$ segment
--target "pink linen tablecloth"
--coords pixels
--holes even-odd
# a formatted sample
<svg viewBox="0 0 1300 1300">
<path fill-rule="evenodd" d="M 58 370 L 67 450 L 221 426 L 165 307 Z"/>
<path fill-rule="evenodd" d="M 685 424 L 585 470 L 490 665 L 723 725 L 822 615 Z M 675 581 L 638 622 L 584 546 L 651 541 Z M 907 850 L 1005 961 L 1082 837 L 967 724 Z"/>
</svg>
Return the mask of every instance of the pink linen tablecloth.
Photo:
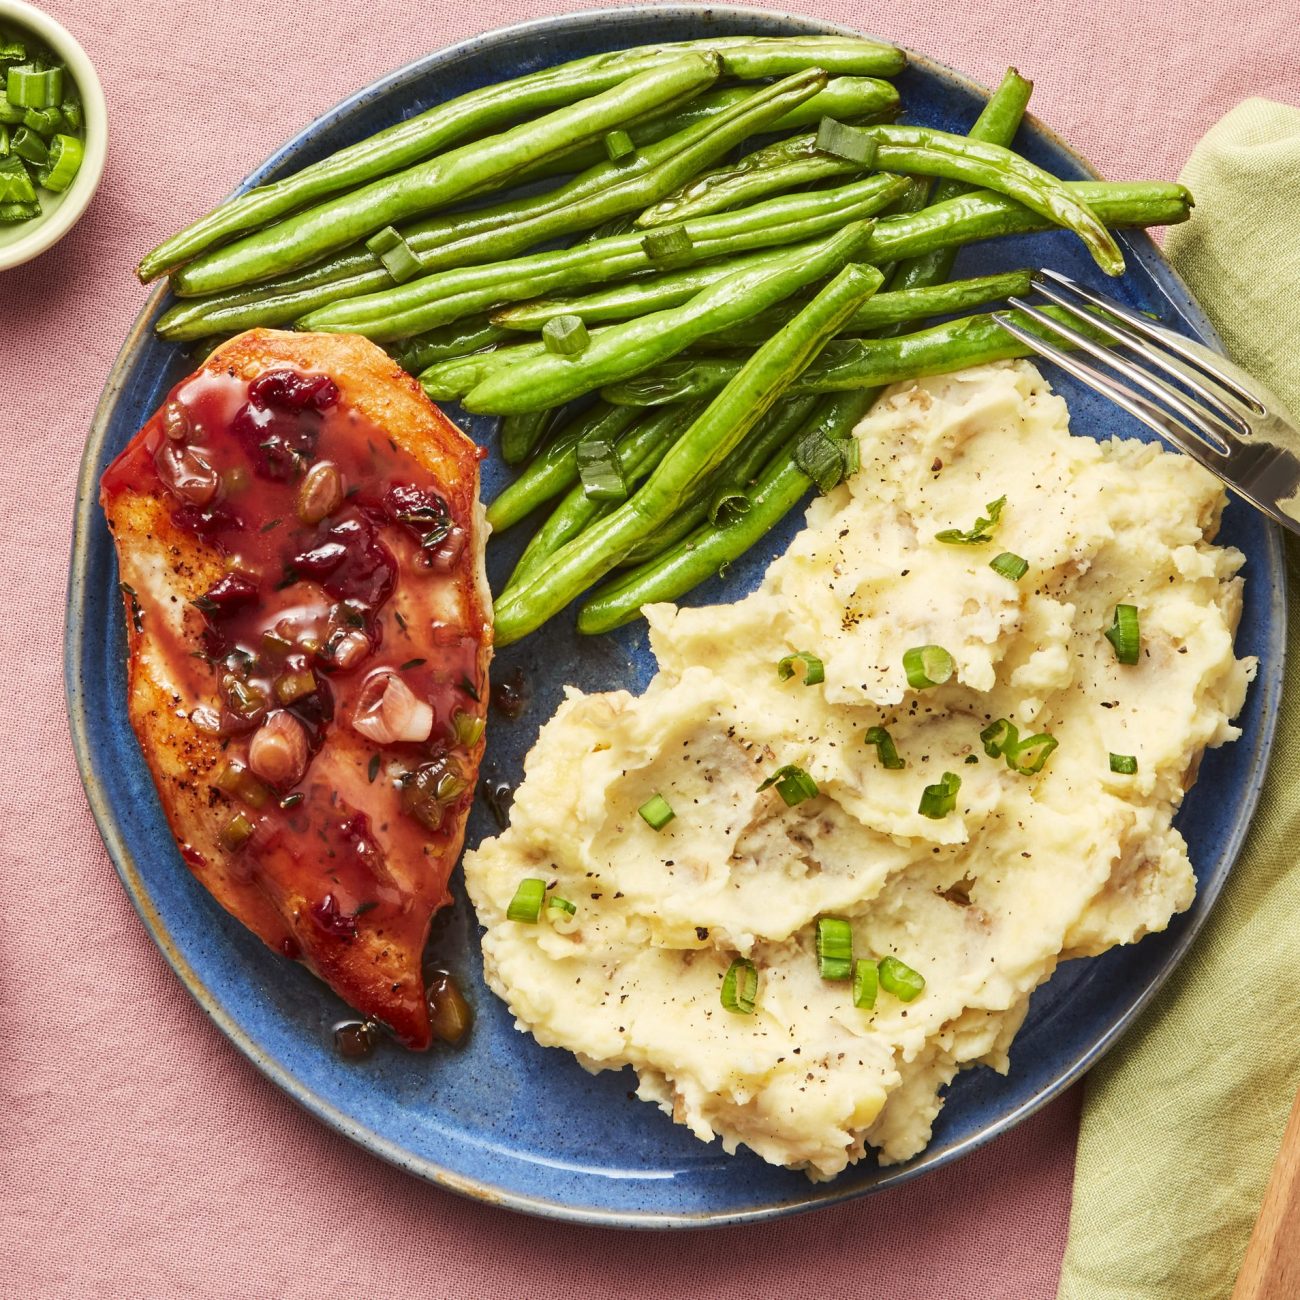
<svg viewBox="0 0 1300 1300">
<path fill-rule="evenodd" d="M 569 7 L 560 0 L 486 0 L 470 10 L 386 0 L 215 0 L 49 0 L 48 8 L 85 43 L 104 80 L 113 120 L 105 184 L 85 220 L 54 252 L 0 278 L 0 641 L 5 726 L 0 771 L 0 1297 L 518 1297 L 859 1297 L 1035 1300 L 1054 1296 L 1069 1208 L 1078 1097 L 1071 1095 L 967 1160 L 890 1193 L 779 1223 L 693 1234 L 622 1233 L 542 1223 L 459 1199 L 393 1170 L 312 1121 L 247 1064 L 205 1019 L 144 934 L 99 843 L 77 779 L 64 716 L 60 653 L 67 551 L 80 449 L 104 378 L 145 294 L 129 272 L 140 252 L 215 200 L 286 137 L 361 84 L 424 53 L 473 33 Z M 992 84 L 1010 62 L 1036 81 L 1033 110 L 1111 177 L 1175 177 L 1196 138 L 1247 93 L 1300 102 L 1300 22 L 1279 0 L 1194 0 L 1190 3 L 912 0 L 908 5 L 805 0 L 805 11 L 911 45 Z"/>
</svg>

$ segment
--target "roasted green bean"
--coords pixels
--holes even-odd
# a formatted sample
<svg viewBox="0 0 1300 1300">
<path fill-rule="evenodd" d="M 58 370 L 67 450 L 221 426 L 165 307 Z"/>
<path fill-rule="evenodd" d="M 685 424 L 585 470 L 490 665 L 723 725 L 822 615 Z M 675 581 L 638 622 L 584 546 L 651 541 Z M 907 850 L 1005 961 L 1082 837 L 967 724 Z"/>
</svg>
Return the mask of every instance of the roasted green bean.
<svg viewBox="0 0 1300 1300">
<path fill-rule="evenodd" d="M 581 354 L 561 357 L 544 350 L 512 364 L 494 366 L 462 400 L 470 412 L 508 415 L 556 406 L 624 377 L 633 376 L 718 331 L 753 316 L 815 282 L 837 273 L 863 246 L 871 230 L 868 222 L 856 222 L 812 248 L 801 248 L 775 264 L 737 272 L 698 293 L 685 304 L 597 331 Z M 867 273 L 879 284 L 880 274 L 873 270 Z"/>
<path fill-rule="evenodd" d="M 495 644 L 506 645 L 540 626 L 594 581 L 613 569 L 631 546 L 668 520 L 682 500 L 717 468 L 874 289 L 880 278 L 850 265 L 810 302 L 799 316 L 764 345 L 687 430 L 644 485 L 628 501 L 556 552 L 519 589 L 507 590 L 495 604 Z"/>
<path fill-rule="evenodd" d="M 535 509 L 565 492 L 579 477 L 575 451 L 577 444 L 585 438 L 597 438 L 614 441 L 645 415 L 636 408 L 619 407 L 599 401 L 568 423 L 514 481 L 499 494 L 486 509 L 487 520 L 494 533 L 504 531 L 524 518 Z"/>
<path fill-rule="evenodd" d="M 607 632 L 635 619 L 645 604 L 675 599 L 724 570 L 772 529 L 807 493 L 813 483 L 791 456 L 778 451 L 750 495 L 750 509 L 719 524 L 706 523 L 676 545 L 601 588 L 580 608 L 578 630 L 586 635 Z M 876 392 L 861 391 L 828 396 L 819 410 L 814 426 L 833 438 L 847 436 L 870 407 Z"/>
<path fill-rule="evenodd" d="M 1003 330 L 988 312 L 949 321 L 915 333 L 875 339 L 836 339 L 790 388 L 791 394 L 820 393 L 882 386 L 903 380 L 945 373 L 983 363 L 1032 355 L 1032 349 Z M 744 362 L 719 358 L 674 361 L 659 369 L 602 390 L 602 396 L 610 403 L 649 406 L 705 398 L 724 389 L 744 367 Z M 1021 313 L 1011 315 L 1030 330 L 1034 323 Z M 1044 308 L 1051 315 L 1061 314 L 1057 308 Z"/>
<path fill-rule="evenodd" d="M 205 253 L 183 266 L 174 277 L 177 288 L 188 294 L 211 293 L 265 280 L 308 264 L 371 233 L 437 207 L 447 206 L 493 181 L 508 181 L 527 164 L 595 139 L 647 113 L 689 98 L 716 80 L 722 65 L 714 55 L 687 54 L 658 68 L 643 72 L 604 92 L 379 179 L 290 216 L 280 222 Z"/>
<path fill-rule="evenodd" d="M 285 178 L 231 198 L 144 256 L 136 273 L 146 282 L 223 242 L 339 191 L 351 189 L 405 168 L 465 139 L 496 129 L 507 122 L 562 107 L 617 86 L 633 75 L 676 60 L 683 51 L 718 50 L 728 74 L 746 80 L 785 75 L 813 65 L 833 74 L 888 76 L 900 70 L 905 60 L 900 50 L 862 38 L 725 38 L 663 46 L 647 46 L 595 55 L 469 92 L 371 136 Z"/>
<path fill-rule="evenodd" d="M 480 319 L 457 322 L 449 326 L 404 340 L 389 349 L 390 354 L 408 373 L 417 374 L 436 363 L 452 357 L 461 357 L 518 336 Z"/>
</svg>

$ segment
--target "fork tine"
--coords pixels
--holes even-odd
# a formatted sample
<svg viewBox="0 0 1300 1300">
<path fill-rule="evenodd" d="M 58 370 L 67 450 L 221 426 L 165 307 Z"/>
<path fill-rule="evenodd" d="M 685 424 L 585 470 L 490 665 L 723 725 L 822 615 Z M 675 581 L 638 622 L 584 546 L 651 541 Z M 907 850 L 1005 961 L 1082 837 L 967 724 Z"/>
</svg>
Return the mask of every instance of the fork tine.
<svg viewBox="0 0 1300 1300">
<path fill-rule="evenodd" d="M 1140 335 L 1163 346 L 1202 373 L 1223 386 L 1234 399 L 1254 414 L 1262 416 L 1268 414 L 1256 397 L 1235 378 L 1215 363 L 1212 354 L 1202 355 L 1202 351 L 1195 348 L 1175 332 L 1157 324 L 1115 300 L 1099 293 L 1056 271 L 1044 267 L 1034 277 L 1040 288 L 1042 279 L 1048 279 L 1126 323 Z"/>
<path fill-rule="evenodd" d="M 1113 377 L 1084 360 L 1045 340 L 1027 329 L 1004 312 L 993 312 L 993 319 L 1005 330 L 1088 386 L 1108 397 L 1178 450 L 1186 454 L 1212 472 L 1216 472 L 1203 441 L 1167 412 L 1139 393 L 1117 382 Z"/>
<path fill-rule="evenodd" d="M 1044 328 L 1074 344 L 1078 348 L 1102 363 L 1112 367 L 1132 384 L 1150 396 L 1166 403 L 1178 414 L 1193 436 L 1198 436 L 1221 457 L 1228 457 L 1231 449 L 1229 444 L 1203 413 L 1167 384 L 1103 345 L 1099 344 L 1078 330 L 1015 297 L 1009 297 L 1008 302 Z M 1085 318 L 1091 324 L 1091 316 Z"/>
<path fill-rule="evenodd" d="M 1212 409 L 1212 413 L 1228 427 L 1228 432 L 1249 439 L 1251 429 L 1242 415 L 1221 392 L 1216 392 L 1202 380 L 1201 374 L 1163 350 L 1164 343 L 1155 347 L 1117 321 L 1090 312 L 1084 317 L 1091 326 L 1114 342 L 1127 347 L 1150 364 L 1188 388 Z M 1044 297 L 1076 315 L 1082 315 L 1077 304 L 1042 279 L 1034 279 L 1034 287 Z"/>
</svg>

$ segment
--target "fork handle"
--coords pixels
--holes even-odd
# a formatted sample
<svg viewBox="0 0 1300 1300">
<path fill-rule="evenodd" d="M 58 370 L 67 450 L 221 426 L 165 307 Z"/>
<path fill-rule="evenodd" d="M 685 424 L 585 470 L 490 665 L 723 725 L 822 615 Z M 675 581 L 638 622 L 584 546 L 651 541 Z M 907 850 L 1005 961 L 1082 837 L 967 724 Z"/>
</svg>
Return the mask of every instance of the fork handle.
<svg viewBox="0 0 1300 1300">
<path fill-rule="evenodd" d="M 1300 1294 L 1300 1204 L 1300 1096 L 1298 1092 L 1232 1295 L 1231 1300 L 1291 1300 Z"/>
</svg>

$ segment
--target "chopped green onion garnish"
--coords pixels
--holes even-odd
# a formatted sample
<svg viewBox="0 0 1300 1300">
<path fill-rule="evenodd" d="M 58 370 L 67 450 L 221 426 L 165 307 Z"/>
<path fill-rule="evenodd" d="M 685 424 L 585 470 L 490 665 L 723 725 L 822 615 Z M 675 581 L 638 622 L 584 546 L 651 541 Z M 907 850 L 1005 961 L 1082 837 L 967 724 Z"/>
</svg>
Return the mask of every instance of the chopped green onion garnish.
<svg viewBox="0 0 1300 1300">
<path fill-rule="evenodd" d="M 846 125 L 830 117 L 823 117 L 820 122 L 815 144 L 819 151 L 831 154 L 864 167 L 869 167 L 875 162 L 877 148 L 875 141 L 860 130 Z"/>
<path fill-rule="evenodd" d="M 44 141 L 26 126 L 21 126 L 11 136 L 12 153 L 39 167 L 47 163 L 49 151 Z"/>
<path fill-rule="evenodd" d="M 15 39 L 0 38 L 0 62 L 10 63 L 14 62 L 23 63 L 27 58 L 25 46 L 19 41 Z"/>
<path fill-rule="evenodd" d="M 9 131 L 7 126 L 0 124 L 0 159 L 8 156 L 10 146 L 9 135 Z"/>
<path fill-rule="evenodd" d="M 377 257 L 395 282 L 403 283 L 420 275 L 423 270 L 418 258 L 404 238 L 394 227 L 388 226 L 377 232 L 366 241 L 366 249 Z"/>
<path fill-rule="evenodd" d="M 957 796 L 962 780 L 957 774 L 945 771 L 939 783 L 925 786 L 917 809 L 920 814 L 935 820 L 944 818 L 955 809 Z"/>
<path fill-rule="evenodd" d="M 0 92 L 0 123 L 8 125 L 18 125 L 22 123 L 25 110 L 11 103 L 4 92 Z"/>
<path fill-rule="evenodd" d="M 274 692 L 277 699 L 281 704 L 288 705 L 311 694 L 317 690 L 317 683 L 313 673 L 309 670 L 283 673 L 274 683 Z"/>
<path fill-rule="evenodd" d="M 855 438 L 832 438 L 819 429 L 814 429 L 797 440 L 794 456 L 797 466 L 815 482 L 821 491 L 828 492 L 860 467 L 860 451 Z"/>
<path fill-rule="evenodd" d="M 661 794 L 657 793 L 640 806 L 638 812 L 644 821 L 655 831 L 661 831 L 675 816 L 674 811 Z"/>
<path fill-rule="evenodd" d="M 587 328 L 581 317 L 573 314 L 563 314 L 546 321 L 541 330 L 542 340 L 547 350 L 554 354 L 564 356 L 575 356 L 581 354 L 587 347 L 590 340 Z"/>
<path fill-rule="evenodd" d="M 0 223 L 20 222 L 39 216 L 42 210 L 39 201 L 29 202 L 0 202 Z"/>
<path fill-rule="evenodd" d="M 650 230 L 641 241 L 643 250 L 652 261 L 657 263 L 670 262 L 684 257 L 690 254 L 693 248 L 693 242 L 683 225 L 674 225 Z"/>
<path fill-rule="evenodd" d="M 217 788 L 255 809 L 263 808 L 270 797 L 270 791 L 266 785 L 244 765 L 233 761 L 226 761 L 218 772 L 214 783 Z"/>
<path fill-rule="evenodd" d="M 589 500 L 621 502 L 628 497 L 628 487 L 614 443 L 605 438 L 587 438 L 580 441 L 575 450 L 575 456 L 584 494 Z"/>
<path fill-rule="evenodd" d="M 734 959 L 725 975 L 721 990 L 721 1002 L 725 1009 L 740 1014 L 752 1014 L 755 1009 L 758 981 L 757 970 L 752 961 L 742 958 Z"/>
<path fill-rule="evenodd" d="M 989 567 L 1002 576 L 1012 581 L 1019 581 L 1028 570 L 1028 562 L 1020 556 L 1010 552 L 1003 552 L 989 562 Z"/>
<path fill-rule="evenodd" d="M 854 1006 L 861 1009 L 871 1009 L 875 1006 L 879 981 L 878 967 L 875 962 L 867 959 L 860 959 L 854 962 L 852 994 Z"/>
<path fill-rule="evenodd" d="M 994 758 L 1012 755 L 1019 743 L 1018 730 L 1015 724 L 1004 717 L 996 720 L 982 731 L 979 738 L 983 744 L 986 754 Z"/>
<path fill-rule="evenodd" d="M 708 517 L 711 524 L 717 525 L 727 516 L 737 517 L 748 512 L 752 505 L 750 498 L 744 490 L 733 484 L 724 483 L 715 489 L 710 499 Z"/>
<path fill-rule="evenodd" d="M 806 800 L 817 796 L 819 791 L 815 782 L 804 770 L 796 765 L 784 765 L 757 787 L 757 792 L 761 792 L 773 786 L 787 805 L 793 807 Z"/>
<path fill-rule="evenodd" d="M 635 152 L 635 146 L 629 134 L 623 130 L 615 130 L 608 133 L 604 138 L 604 144 L 607 155 L 610 161 L 617 161 L 630 155 Z"/>
<path fill-rule="evenodd" d="M 570 916 L 577 914 L 575 904 L 568 900 L 557 895 L 553 895 L 547 899 L 547 905 L 548 909 L 553 909 Z"/>
<path fill-rule="evenodd" d="M 1047 733 L 1041 733 L 1029 737 L 1019 743 L 1013 752 L 1006 755 L 1009 766 L 1015 771 L 1024 774 L 1036 774 L 1042 770 L 1049 757 L 1059 744 L 1056 738 Z"/>
<path fill-rule="evenodd" d="M 6 93 L 10 103 L 24 109 L 31 108 L 42 109 L 59 104 L 63 96 L 63 70 L 59 67 L 38 69 L 33 65 L 15 65 L 7 68 Z"/>
<path fill-rule="evenodd" d="M 905 650 L 903 657 L 903 665 L 909 686 L 917 690 L 938 686 L 949 680 L 954 670 L 954 661 L 949 652 L 937 645 L 926 645 Z"/>
<path fill-rule="evenodd" d="M 537 923 L 542 903 L 546 890 L 545 882 L 538 878 L 526 878 L 520 882 L 507 910 L 507 920 L 525 923 Z"/>
<path fill-rule="evenodd" d="M 912 1002 L 925 987 L 924 977 L 897 958 L 889 956 L 879 960 L 879 985 L 903 1002 Z"/>
<path fill-rule="evenodd" d="M 804 685 L 809 686 L 824 682 L 824 666 L 822 660 L 809 652 L 798 652 L 783 658 L 778 662 L 777 669 L 779 680 L 786 681 L 793 677 L 799 669 L 795 665 L 801 665 Z"/>
<path fill-rule="evenodd" d="M 852 930 L 849 921 L 835 917 L 822 917 L 817 921 L 816 946 L 821 978 L 827 980 L 848 980 L 852 973 Z"/>
<path fill-rule="evenodd" d="M 990 541 L 1006 503 L 1006 496 L 987 504 L 988 517 L 978 517 L 971 529 L 964 531 L 956 529 L 946 529 L 935 534 L 936 540 L 949 544 L 964 545 L 978 545 Z"/>
<path fill-rule="evenodd" d="M 64 119 L 70 129 L 74 131 L 80 131 L 84 125 L 84 114 L 81 104 L 75 101 L 65 101 L 60 107 Z"/>
<path fill-rule="evenodd" d="M 1130 604 L 1121 604 L 1116 606 L 1112 626 L 1105 633 L 1106 638 L 1111 642 L 1118 660 L 1122 664 L 1133 665 L 1138 663 L 1140 647 L 1140 627 L 1137 607 Z"/>
<path fill-rule="evenodd" d="M 885 769 L 897 770 L 905 768 L 905 761 L 900 757 L 890 733 L 882 726 L 872 726 L 865 734 L 865 742 L 877 748 L 879 761 Z"/>
<path fill-rule="evenodd" d="M 1138 769 L 1137 758 L 1132 755 L 1122 755 L 1109 753 L 1109 766 L 1112 773 L 1127 775 L 1134 775 Z"/>
</svg>

